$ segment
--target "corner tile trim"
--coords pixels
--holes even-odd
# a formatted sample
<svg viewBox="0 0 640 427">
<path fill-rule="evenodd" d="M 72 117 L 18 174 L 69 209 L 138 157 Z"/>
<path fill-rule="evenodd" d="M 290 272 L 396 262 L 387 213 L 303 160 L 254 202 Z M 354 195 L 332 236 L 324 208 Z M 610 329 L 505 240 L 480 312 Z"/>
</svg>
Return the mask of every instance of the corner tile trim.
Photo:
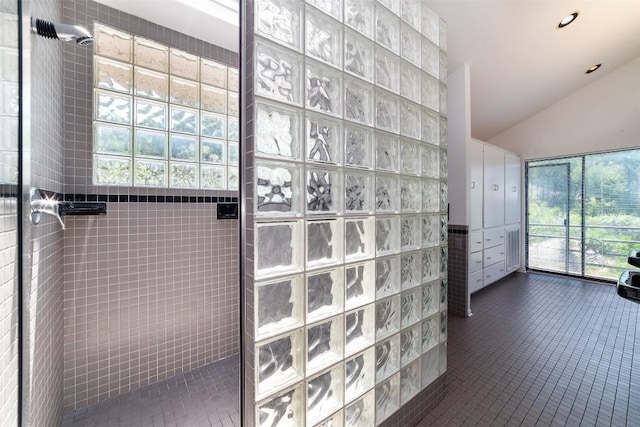
<svg viewBox="0 0 640 427">
<path fill-rule="evenodd" d="M 238 197 L 196 196 L 146 195 L 124 195 L 102 194 L 83 194 L 73 193 L 63 194 L 54 192 L 46 191 L 47 195 L 57 200 L 62 200 L 70 202 L 97 202 L 124 203 L 217 203 L 238 203 Z"/>
<path fill-rule="evenodd" d="M 460 234 L 464 235 L 469 234 L 469 230 L 465 229 L 456 229 L 449 227 L 448 232 L 450 234 Z"/>
</svg>

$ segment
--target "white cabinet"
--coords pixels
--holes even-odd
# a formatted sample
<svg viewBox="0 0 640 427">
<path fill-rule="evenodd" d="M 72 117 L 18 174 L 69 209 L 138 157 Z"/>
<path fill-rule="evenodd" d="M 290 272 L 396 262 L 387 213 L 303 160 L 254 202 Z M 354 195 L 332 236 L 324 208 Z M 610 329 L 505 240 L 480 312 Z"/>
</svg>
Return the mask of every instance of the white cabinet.
<svg viewBox="0 0 640 427">
<path fill-rule="evenodd" d="M 484 263 L 483 259 L 484 255 L 482 250 L 479 251 L 470 253 L 468 263 L 468 268 L 470 273 L 473 272 L 480 270 L 483 268 Z"/>
<path fill-rule="evenodd" d="M 467 145 L 469 195 L 467 207 L 469 222 L 469 230 L 475 230 L 513 224 L 520 222 L 520 203 L 521 189 L 520 182 L 521 164 L 518 156 L 477 140 L 471 139 Z M 457 203 L 453 208 L 458 208 Z"/>
<path fill-rule="evenodd" d="M 468 269 L 469 273 L 473 273 L 482 270 L 483 266 L 483 231 L 476 231 L 469 234 L 469 242 Z"/>
<path fill-rule="evenodd" d="M 504 189 L 505 175 L 504 151 L 485 144 L 484 149 L 483 163 L 484 165 L 483 175 L 484 182 L 483 186 L 484 190 L 483 209 L 484 228 L 496 227 L 504 224 L 504 213 L 505 193 Z"/>
<path fill-rule="evenodd" d="M 476 292 L 519 268 L 520 228 L 520 207 L 521 187 L 520 182 L 521 164 L 518 156 L 472 138 L 467 144 L 468 163 L 469 195 L 468 202 L 469 234 L 467 260 L 468 273 L 467 282 L 469 294 Z"/>
<path fill-rule="evenodd" d="M 478 231 L 474 231 L 469 234 L 468 281 L 468 286 L 469 294 L 473 293 L 504 277 L 507 273 L 506 265 L 507 249 L 507 236 L 505 227 L 501 226 Z"/>
<path fill-rule="evenodd" d="M 483 249 L 483 233 L 480 229 L 480 231 L 476 231 L 470 232 L 469 237 L 469 252 L 471 253 L 475 252 L 480 251 Z"/>
<path fill-rule="evenodd" d="M 486 249 L 495 246 L 504 244 L 505 238 L 504 232 L 504 228 L 498 227 L 499 228 L 486 229 L 483 233 L 483 248 Z"/>
<path fill-rule="evenodd" d="M 504 261 L 492 265 L 492 266 L 483 269 L 483 286 L 487 286 L 505 276 L 505 266 Z"/>
<path fill-rule="evenodd" d="M 481 269 L 477 271 L 469 273 L 469 279 L 468 288 L 470 294 L 475 292 L 483 288 L 484 281 L 483 278 L 484 270 Z"/>
<path fill-rule="evenodd" d="M 504 223 L 508 225 L 509 224 L 520 223 L 520 212 L 521 202 L 520 198 L 521 192 L 520 184 L 521 174 L 521 165 L 520 158 L 510 153 L 505 152 L 505 213 L 504 211 L 505 218 Z"/>
<path fill-rule="evenodd" d="M 475 292 L 483 288 L 483 231 L 474 231 L 469 234 L 469 240 L 468 245 L 469 249 L 468 262 L 468 285 L 469 293 Z"/>
<path fill-rule="evenodd" d="M 505 254 L 505 249 L 504 245 L 500 245 L 484 250 L 483 255 L 483 267 L 485 268 L 490 266 L 499 262 L 504 262 Z"/>
<path fill-rule="evenodd" d="M 479 142 L 471 140 L 469 144 L 470 176 L 470 199 L 469 210 L 470 214 L 469 223 L 469 230 L 475 230 L 483 228 L 483 218 L 482 214 L 483 208 L 483 151 L 484 145 Z"/>
</svg>

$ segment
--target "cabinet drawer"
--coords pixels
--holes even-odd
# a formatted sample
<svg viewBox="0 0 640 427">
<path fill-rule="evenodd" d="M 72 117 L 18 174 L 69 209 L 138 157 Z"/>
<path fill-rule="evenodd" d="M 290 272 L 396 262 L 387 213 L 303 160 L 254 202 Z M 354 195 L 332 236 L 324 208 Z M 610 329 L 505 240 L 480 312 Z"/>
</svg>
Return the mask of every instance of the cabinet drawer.
<svg viewBox="0 0 640 427">
<path fill-rule="evenodd" d="M 477 291 L 483 287 L 483 270 L 480 270 L 476 272 L 469 275 L 468 282 L 469 294 L 473 293 Z"/>
<path fill-rule="evenodd" d="M 505 238 L 504 227 L 499 227 L 501 228 L 496 228 L 492 229 L 484 230 L 483 235 L 484 249 L 486 249 L 495 246 L 504 244 Z"/>
<path fill-rule="evenodd" d="M 504 262 L 500 262 L 483 269 L 483 285 L 486 286 L 496 281 L 505 276 L 505 271 Z"/>
<path fill-rule="evenodd" d="M 488 267 L 498 262 L 503 262 L 505 257 L 504 245 L 500 245 L 484 250 L 483 253 L 483 267 Z"/>
<path fill-rule="evenodd" d="M 468 263 L 468 269 L 469 273 L 477 271 L 482 269 L 483 267 L 483 253 L 484 252 L 480 251 L 479 252 L 475 252 L 470 254 L 469 256 Z"/>
<path fill-rule="evenodd" d="M 468 243 L 470 253 L 481 251 L 483 248 L 483 232 L 481 231 L 474 231 L 469 234 L 469 245 Z"/>
</svg>

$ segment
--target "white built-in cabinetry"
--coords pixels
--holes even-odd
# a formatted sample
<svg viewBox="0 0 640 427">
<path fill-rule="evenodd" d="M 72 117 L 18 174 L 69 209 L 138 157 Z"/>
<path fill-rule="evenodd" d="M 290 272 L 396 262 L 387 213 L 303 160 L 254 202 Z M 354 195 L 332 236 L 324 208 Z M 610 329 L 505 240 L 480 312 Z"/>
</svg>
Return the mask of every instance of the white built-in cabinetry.
<svg viewBox="0 0 640 427">
<path fill-rule="evenodd" d="M 481 229 L 483 226 L 483 217 L 482 213 L 483 209 L 483 160 L 483 144 L 474 142 L 471 142 L 468 147 L 469 157 L 471 160 L 469 168 L 470 180 L 470 193 L 469 212 L 477 212 L 481 214 L 475 215 L 471 214 L 469 221 L 469 229 L 472 230 Z"/>
<path fill-rule="evenodd" d="M 449 256 L 448 260 L 449 312 L 464 316 L 471 315 L 471 293 L 475 292 L 518 269 L 520 265 L 520 250 L 521 160 L 514 154 L 471 137 L 471 90 L 470 65 L 465 63 L 448 75 L 448 187 L 449 209 Z"/>
<path fill-rule="evenodd" d="M 483 166 L 483 223 L 483 228 L 489 228 L 504 225 L 505 177 L 504 173 L 505 169 L 504 164 L 504 151 L 492 147 L 488 145 L 484 145 L 483 156 L 481 159 L 472 159 L 472 162 L 482 162 Z M 475 212 L 471 212 L 472 216 L 478 214 Z"/>
<path fill-rule="evenodd" d="M 468 285 L 469 293 L 475 292 L 496 281 L 519 268 L 520 204 L 520 159 L 516 155 L 477 140 L 472 139 L 468 144 L 469 164 L 469 196 Z"/>
<path fill-rule="evenodd" d="M 520 223 L 521 189 L 520 190 L 521 170 L 521 162 L 519 157 L 509 152 L 504 152 L 505 190 L 505 216 L 504 221 L 505 225 L 511 224 Z"/>
<path fill-rule="evenodd" d="M 506 272 L 505 267 L 505 231 L 504 227 L 497 227 L 489 229 L 477 230 L 470 233 L 469 278 L 469 292 L 472 293 L 488 285 L 505 276 Z"/>
</svg>

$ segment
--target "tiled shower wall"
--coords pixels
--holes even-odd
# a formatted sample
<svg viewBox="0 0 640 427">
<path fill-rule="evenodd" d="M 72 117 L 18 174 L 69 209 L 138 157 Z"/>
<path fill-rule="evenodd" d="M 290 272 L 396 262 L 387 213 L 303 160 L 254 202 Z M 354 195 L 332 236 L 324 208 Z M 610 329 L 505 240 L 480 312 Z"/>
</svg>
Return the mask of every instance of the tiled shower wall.
<svg viewBox="0 0 640 427">
<path fill-rule="evenodd" d="M 245 384 L 249 389 L 245 423 L 249 426 L 309 425 L 385 426 L 412 425 L 442 397 L 446 355 L 447 259 L 446 40 L 444 25 L 421 1 L 318 1 L 258 0 L 245 2 L 243 75 L 246 149 L 243 188 L 246 184 L 245 249 L 247 327 Z"/>
<path fill-rule="evenodd" d="M 16 198 L 7 197 L 3 195 L 0 199 L 0 346 L 0 377 L 3 381 L 0 385 L 0 425 L 4 426 L 17 425 L 18 397 L 18 306 L 17 291 L 18 281 L 16 276 L 17 270 L 16 260 L 17 228 L 16 220 L 17 216 L 17 203 Z"/>
<path fill-rule="evenodd" d="M 215 221 L 215 203 L 108 203 L 108 215 L 104 217 L 78 217 L 67 220 L 68 228 L 65 237 L 65 407 L 82 407 L 198 367 L 238 352 L 237 221 Z"/>
<path fill-rule="evenodd" d="M 0 248 L 0 426 L 16 426 L 18 421 L 18 303 L 18 288 L 17 241 L 18 235 L 17 188 L 18 112 L 17 103 L 19 95 L 17 91 L 0 106 L 0 184 Z M 0 0 L 0 75 L 0 89 L 4 95 L 11 93 L 8 89 L 18 89 L 18 27 L 17 4 L 16 0 Z"/>
<path fill-rule="evenodd" d="M 76 195 L 100 194 L 107 199 L 107 216 L 66 218 L 68 229 L 64 233 L 64 410 L 78 409 L 238 352 L 239 309 L 238 284 L 238 222 L 233 220 L 216 220 L 216 204 L 210 197 L 231 201 L 238 194 L 225 192 L 99 187 L 92 186 L 92 50 L 67 43 L 64 54 L 65 170 L 65 193 Z M 97 3 L 85 0 L 63 0 L 64 21 L 91 28 L 96 21 L 207 58 L 237 67 L 237 55 L 231 52 Z M 153 201 L 138 196 L 160 196 Z"/>
<path fill-rule="evenodd" d="M 25 310 L 23 323 L 25 344 L 24 421 L 28 426 L 57 425 L 62 415 L 63 347 L 63 262 L 62 230 L 56 220 L 44 214 L 39 225 L 31 225 L 26 217 L 24 232 L 25 247 L 24 252 L 25 276 L 23 305 Z M 30 95 L 25 104 L 24 143 L 26 185 L 60 193 L 63 189 L 62 175 L 63 153 L 63 116 L 62 105 L 63 85 L 62 76 L 63 70 L 62 45 L 58 42 L 32 35 L 27 27 L 24 35 L 27 54 L 25 72 L 30 72 L 26 90 Z M 23 3 L 23 13 L 26 17 L 35 16 L 56 21 L 62 20 L 60 1 L 34 0 Z"/>
</svg>

